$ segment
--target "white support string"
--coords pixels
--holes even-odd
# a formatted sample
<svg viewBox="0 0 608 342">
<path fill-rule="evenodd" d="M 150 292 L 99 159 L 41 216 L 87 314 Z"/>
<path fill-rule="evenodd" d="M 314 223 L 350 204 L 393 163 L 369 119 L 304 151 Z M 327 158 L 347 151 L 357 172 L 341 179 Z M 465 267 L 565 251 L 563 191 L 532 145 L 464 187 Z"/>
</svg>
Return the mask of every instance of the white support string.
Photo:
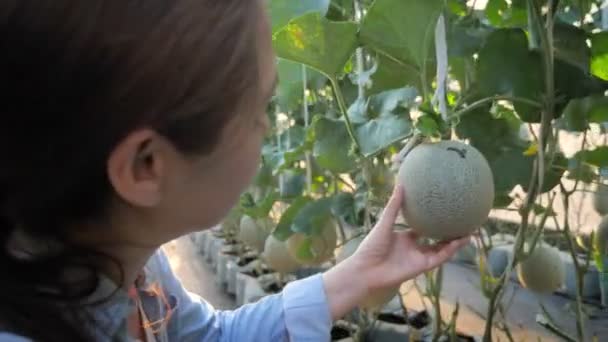
<svg viewBox="0 0 608 342">
<path fill-rule="evenodd" d="M 437 88 L 433 98 L 433 103 L 439 107 L 439 110 L 444 121 L 448 122 L 448 112 L 446 90 L 447 90 L 448 68 L 448 51 L 446 35 L 446 27 L 444 15 L 442 13 L 437 20 L 435 32 L 435 43 L 437 66 Z"/>
<path fill-rule="evenodd" d="M 305 127 L 308 128 L 310 124 L 310 119 L 309 114 L 307 92 L 308 85 L 307 80 L 307 70 L 305 65 L 302 65 L 302 73 L 303 95 L 303 107 L 302 107 L 304 119 Z M 307 192 L 310 194 L 312 191 L 312 168 L 311 164 L 312 160 L 310 152 L 306 150 L 305 154 L 306 164 L 306 178 Z"/>
</svg>

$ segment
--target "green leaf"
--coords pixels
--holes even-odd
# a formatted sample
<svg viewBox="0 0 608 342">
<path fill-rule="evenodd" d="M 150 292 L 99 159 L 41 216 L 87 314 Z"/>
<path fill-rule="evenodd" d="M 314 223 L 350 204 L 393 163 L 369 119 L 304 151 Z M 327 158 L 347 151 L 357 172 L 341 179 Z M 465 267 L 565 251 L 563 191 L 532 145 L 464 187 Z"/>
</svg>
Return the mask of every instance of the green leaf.
<svg viewBox="0 0 608 342">
<path fill-rule="evenodd" d="M 387 90 L 406 87 L 410 86 L 418 89 L 422 89 L 420 71 L 415 67 L 408 64 L 401 64 L 381 54 L 377 55 L 377 70 L 370 76 L 371 82 L 371 86 L 367 91 L 367 95 L 373 95 Z"/>
<path fill-rule="evenodd" d="M 553 189 L 558 185 L 559 185 L 560 181 L 568 167 L 568 159 L 561 153 L 556 153 L 552 163 L 551 168 L 548 167 L 548 160 L 545 164 L 546 169 L 544 178 L 543 187 L 541 190 L 541 193 L 545 193 Z M 529 183 L 521 184 L 524 191 L 528 191 Z M 531 174 L 532 168 L 527 171 Z"/>
<path fill-rule="evenodd" d="M 585 99 L 572 99 L 568 104 L 564 110 L 562 116 L 560 120 L 560 128 L 572 132 L 582 132 L 586 131 L 589 127 L 589 122 L 587 112 L 586 103 Z"/>
<path fill-rule="evenodd" d="M 555 77 L 556 97 L 564 97 L 558 104 L 559 115 L 571 98 L 580 98 L 595 94 L 595 95 L 602 94 L 602 96 L 607 88 L 608 82 L 602 80 L 586 72 L 577 66 L 556 58 L 555 61 Z"/>
<path fill-rule="evenodd" d="M 303 260 L 312 260 L 315 256 L 312 249 L 312 239 L 306 237 L 298 247 L 296 251 L 296 255 L 298 259 Z"/>
<path fill-rule="evenodd" d="M 305 181 L 305 176 L 303 170 L 298 170 L 288 169 L 281 173 L 279 189 L 280 191 L 280 198 L 285 199 L 291 199 L 297 197 L 301 195 L 304 189 Z"/>
<path fill-rule="evenodd" d="M 464 1 L 458 0 L 448 0 L 447 2 L 447 6 L 452 13 L 458 16 L 465 16 L 467 13 L 467 5 Z"/>
<path fill-rule="evenodd" d="M 568 10 L 575 12 L 577 15 L 579 21 L 580 19 L 580 13 L 586 14 L 590 12 L 593 4 L 595 0 L 565 0 L 561 2 L 563 6 L 565 6 L 572 7 Z"/>
<path fill-rule="evenodd" d="M 369 9 L 362 21 L 360 36 L 362 42 L 382 53 L 387 54 L 404 64 L 413 64 L 422 69 L 429 59 L 433 59 L 434 53 L 430 50 L 433 44 L 434 32 L 437 20 L 444 7 L 444 0 L 376 0 Z"/>
<path fill-rule="evenodd" d="M 243 213 L 253 218 L 263 218 L 267 217 L 274 204 L 280 195 L 275 191 L 273 191 L 266 196 L 261 202 L 256 204 L 252 206 L 249 205 L 245 206 L 243 201 L 241 202 Z"/>
<path fill-rule="evenodd" d="M 469 139 L 472 145 L 478 149 L 487 157 L 491 157 L 505 148 L 514 147 L 522 147 L 526 144 L 519 138 L 519 130 L 523 122 L 518 119 L 512 111 L 501 106 L 494 107 L 495 115 L 492 114 L 492 109 L 491 105 L 487 105 L 468 113 L 460 118 L 460 122 L 456 128 L 456 132 L 459 137 Z"/>
<path fill-rule="evenodd" d="M 300 146 L 304 143 L 305 137 L 305 128 L 299 125 L 294 125 L 280 135 L 281 145 L 281 149 L 285 151 L 286 150 L 290 150 L 296 148 Z"/>
<path fill-rule="evenodd" d="M 272 174 L 272 170 L 267 163 L 262 162 L 259 167 L 258 171 L 254 179 L 253 184 L 261 188 L 270 187 L 275 185 L 275 180 Z"/>
<path fill-rule="evenodd" d="M 368 121 L 367 113 L 368 105 L 366 98 L 357 98 L 351 105 L 348 109 L 348 115 L 351 123 L 355 124 L 364 123 Z"/>
<path fill-rule="evenodd" d="M 296 216 L 303 207 L 312 201 L 312 199 L 305 197 L 297 197 L 285 211 L 282 215 L 276 228 L 273 233 L 273 236 L 277 239 L 281 241 L 285 241 L 294 233 L 291 229 L 292 224 Z"/>
<path fill-rule="evenodd" d="M 354 17 L 355 13 L 354 12 L 354 8 L 352 0 L 331 0 L 331 4 L 327 16 L 329 18 L 338 21 L 349 20 Z"/>
<path fill-rule="evenodd" d="M 418 94 L 415 88 L 411 87 L 406 88 L 394 89 L 377 94 L 369 98 L 369 109 L 372 113 L 372 117 L 376 117 L 391 114 L 399 114 L 410 111 L 408 109 L 414 105 Z"/>
<path fill-rule="evenodd" d="M 504 193 L 511 192 L 516 185 L 528 185 L 533 165 L 534 157 L 524 156 L 524 148 L 510 148 L 500 153 L 486 158 L 487 158 L 494 175 L 496 193 Z"/>
<path fill-rule="evenodd" d="M 410 120 L 405 117 L 401 117 L 393 115 L 389 115 L 376 118 L 356 128 L 356 135 L 361 147 L 361 152 L 367 157 L 371 156 L 377 153 L 396 142 L 405 138 L 412 132 L 412 126 Z"/>
<path fill-rule="evenodd" d="M 277 102 L 283 111 L 289 111 L 301 105 L 304 93 L 303 86 L 302 69 L 303 65 L 299 63 L 294 62 L 280 58 L 278 58 L 277 69 L 279 82 L 277 86 L 276 95 Z M 323 75 L 311 69 L 307 69 L 307 79 L 309 84 L 319 82 L 320 79 L 326 79 Z"/>
<path fill-rule="evenodd" d="M 604 96 L 592 96 L 587 98 L 589 104 L 587 114 L 589 122 L 596 123 L 603 123 L 608 122 L 608 97 Z"/>
<path fill-rule="evenodd" d="M 600 95 L 593 95 L 583 98 L 575 99 L 571 100 L 564 110 L 563 116 L 561 120 L 562 128 L 569 131 L 583 132 L 589 128 L 589 123 L 602 123 L 608 121 L 608 98 Z"/>
<path fill-rule="evenodd" d="M 608 32 L 599 32 L 591 36 L 591 70 L 592 74 L 604 80 L 608 80 Z"/>
<path fill-rule="evenodd" d="M 350 224 L 355 225 L 357 224 L 357 219 L 356 210 L 355 199 L 352 193 L 341 192 L 334 196 L 332 205 L 331 210 L 334 216 L 338 217 L 343 219 Z"/>
<path fill-rule="evenodd" d="M 594 166 L 602 168 L 604 167 L 608 167 L 608 146 L 600 146 L 593 150 L 588 150 L 580 151 L 575 154 L 575 159 L 582 162 L 587 163 Z"/>
<path fill-rule="evenodd" d="M 276 152 L 276 158 L 277 162 L 275 164 L 274 172 L 279 173 L 293 167 L 294 163 L 303 160 L 305 155 L 305 152 L 311 150 L 311 144 L 306 143 L 294 149 L 288 151 L 282 152 Z"/>
<path fill-rule="evenodd" d="M 587 43 L 588 37 L 586 31 L 573 25 L 557 22 L 554 27 L 554 39 L 555 57 L 558 58 L 575 66 L 587 73 L 589 72 L 591 57 L 591 51 Z"/>
<path fill-rule="evenodd" d="M 494 207 L 502 207 L 510 204 L 512 200 L 509 195 L 515 186 L 529 182 L 534 158 L 525 156 L 526 143 L 519 136 L 519 129 L 522 123 L 511 110 L 497 105 L 492 113 L 491 105 L 479 108 L 461 117 L 460 122 L 456 128 L 457 137 L 469 139 L 472 146 L 476 147 L 487 159 L 494 176 L 496 198 Z M 470 100 L 476 101 L 477 97 Z"/>
<path fill-rule="evenodd" d="M 438 117 L 434 117 L 429 114 L 425 114 L 417 118 L 415 128 L 422 134 L 426 136 L 436 136 L 440 135 L 440 128 L 438 122 L 437 124 Z"/>
<path fill-rule="evenodd" d="M 274 33 L 288 24 L 290 20 L 309 12 L 317 12 L 324 16 L 327 14 L 330 2 L 330 0 L 308 0 L 304 1 L 282 0 L 269 0 L 269 16 L 271 19 L 272 32 Z"/>
<path fill-rule="evenodd" d="M 296 125 L 280 135 L 281 149 L 275 146 L 265 146 L 263 153 L 264 158 L 268 166 L 272 171 L 273 174 L 280 173 L 285 170 L 293 167 L 296 162 L 304 159 L 305 153 L 307 151 L 311 151 L 314 141 L 314 136 L 310 138 L 302 126 Z"/>
<path fill-rule="evenodd" d="M 327 220 L 331 218 L 331 210 L 333 199 L 333 197 L 326 197 L 306 204 L 300 209 L 294 219 L 291 227 L 292 231 L 303 233 L 308 236 L 319 235 L 327 222 Z"/>
<path fill-rule="evenodd" d="M 571 158 L 568 162 L 568 171 L 567 178 L 573 180 L 578 180 L 590 185 L 592 183 L 596 180 L 596 173 L 594 169 L 589 165 L 581 162 L 575 158 Z"/>
<path fill-rule="evenodd" d="M 544 89 L 542 70 L 539 56 L 532 54 L 528 49 L 528 43 L 525 32 L 519 29 L 499 29 L 490 34 L 479 54 L 478 66 L 477 71 L 479 87 L 482 96 L 509 95 L 534 100 L 538 100 Z M 527 122 L 540 122 L 540 111 L 534 107 L 519 103 L 514 103 L 516 110 L 521 119 Z"/>
<path fill-rule="evenodd" d="M 469 19 L 451 22 L 447 29 L 447 42 L 449 47 L 448 52 L 450 57 L 467 57 L 471 56 L 479 51 L 488 35 L 493 31 L 485 26 L 481 26 L 476 20 Z"/>
<path fill-rule="evenodd" d="M 489 0 L 486 6 L 485 12 L 488 19 L 493 26 L 498 27 L 524 27 L 527 23 L 527 13 L 525 5 L 525 0 L 512 0 L 510 6 L 506 0 Z"/>
<path fill-rule="evenodd" d="M 293 20 L 273 36 L 273 46 L 278 56 L 282 58 L 305 64 L 332 78 L 341 73 L 344 66 L 354 52 L 357 45 L 357 25 L 352 22 L 332 22 L 323 17 L 318 13 L 308 13 Z"/>
<path fill-rule="evenodd" d="M 460 87 L 462 90 L 461 96 L 465 95 L 468 90 L 470 90 L 471 84 L 475 77 L 474 73 L 475 69 L 474 67 L 475 63 L 474 58 L 472 56 L 460 58 L 458 57 L 453 57 L 449 59 L 450 72 L 450 76 L 459 83 Z"/>
<path fill-rule="evenodd" d="M 314 132 L 315 140 L 313 150 L 313 155 L 320 166 L 331 171 L 338 173 L 348 172 L 356 167 L 355 159 L 350 153 L 352 142 L 345 125 L 343 121 L 329 119 L 321 116 L 316 116 L 311 126 Z"/>
<path fill-rule="evenodd" d="M 502 26 L 503 21 L 503 17 L 502 13 L 507 12 L 509 8 L 509 5 L 506 0 L 488 0 L 485 11 L 486 16 L 489 21 L 492 25 L 497 27 Z"/>
</svg>

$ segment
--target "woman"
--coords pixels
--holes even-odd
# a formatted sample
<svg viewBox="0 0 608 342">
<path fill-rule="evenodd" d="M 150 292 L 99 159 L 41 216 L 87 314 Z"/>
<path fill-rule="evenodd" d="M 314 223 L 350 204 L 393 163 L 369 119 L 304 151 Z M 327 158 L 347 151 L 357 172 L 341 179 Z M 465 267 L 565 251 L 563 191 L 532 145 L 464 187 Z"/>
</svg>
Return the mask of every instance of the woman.
<svg viewBox="0 0 608 342">
<path fill-rule="evenodd" d="M 283 292 L 234 311 L 216 311 L 197 296 L 186 292 L 174 276 L 158 246 L 191 231 L 216 225 L 232 206 L 255 173 L 264 134 L 269 125 L 265 111 L 276 80 L 268 20 L 261 1 L 232 0 L 4 0 L 0 6 L 0 74 L 2 78 L 0 148 L 4 163 L 0 171 L 0 267 L 4 274 L 0 286 L 0 341 L 285 341 L 328 341 L 331 321 L 342 317 L 369 293 L 390 288 L 446 261 L 467 239 L 431 248 L 417 247 L 413 233 L 397 233 L 391 230 L 401 203 L 401 189 L 397 188 L 377 226 L 353 256 L 327 272 L 289 284 Z"/>
</svg>

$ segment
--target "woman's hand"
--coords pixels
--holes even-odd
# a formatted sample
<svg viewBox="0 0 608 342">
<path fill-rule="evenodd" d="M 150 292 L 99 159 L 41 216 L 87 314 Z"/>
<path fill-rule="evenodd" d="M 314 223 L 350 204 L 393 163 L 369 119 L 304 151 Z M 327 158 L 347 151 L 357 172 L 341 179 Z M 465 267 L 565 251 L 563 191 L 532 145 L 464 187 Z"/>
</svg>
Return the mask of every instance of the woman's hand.
<svg viewBox="0 0 608 342">
<path fill-rule="evenodd" d="M 468 237 L 442 244 L 431 246 L 422 246 L 416 243 L 417 235 L 411 231 L 394 231 L 394 224 L 400 209 L 403 196 L 403 189 L 397 185 L 379 221 L 352 256 L 329 270 L 323 275 L 325 287 L 333 319 L 339 319 L 359 304 L 367 295 L 381 291 L 389 291 L 397 287 L 402 283 L 436 267 L 450 259 L 456 251 L 470 241 Z"/>
</svg>

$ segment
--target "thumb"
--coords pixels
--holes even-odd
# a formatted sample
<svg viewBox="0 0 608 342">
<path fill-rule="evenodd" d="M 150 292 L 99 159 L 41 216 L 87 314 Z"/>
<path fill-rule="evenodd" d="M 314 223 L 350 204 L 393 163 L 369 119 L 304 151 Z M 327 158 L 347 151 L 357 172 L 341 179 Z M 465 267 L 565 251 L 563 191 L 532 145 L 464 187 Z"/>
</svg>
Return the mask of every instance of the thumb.
<svg viewBox="0 0 608 342">
<path fill-rule="evenodd" d="M 375 234 L 388 235 L 392 234 L 393 230 L 394 224 L 401 208 L 403 200 L 403 196 L 404 192 L 402 186 L 399 184 L 397 184 L 394 189 L 392 194 L 386 206 L 381 215 L 380 219 L 370 234 Z"/>
</svg>

